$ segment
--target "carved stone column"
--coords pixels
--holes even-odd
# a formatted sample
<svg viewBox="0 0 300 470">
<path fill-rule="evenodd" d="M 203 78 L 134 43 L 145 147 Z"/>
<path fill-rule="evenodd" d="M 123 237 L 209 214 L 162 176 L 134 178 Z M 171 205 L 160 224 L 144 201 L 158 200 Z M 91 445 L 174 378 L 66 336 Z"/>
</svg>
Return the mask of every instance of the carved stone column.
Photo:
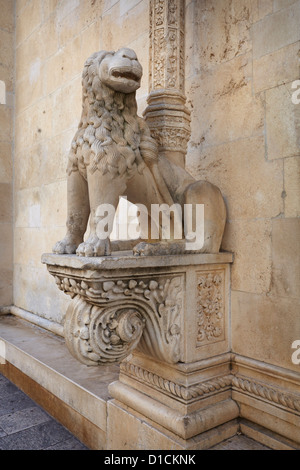
<svg viewBox="0 0 300 470">
<path fill-rule="evenodd" d="M 158 141 L 159 151 L 172 161 L 184 168 L 187 145 L 190 135 L 190 113 L 185 106 L 186 99 L 184 94 L 185 62 L 184 37 L 185 0 L 150 0 L 150 40 L 149 89 L 148 106 L 145 111 L 144 116 L 150 128 L 152 136 Z"/>
</svg>

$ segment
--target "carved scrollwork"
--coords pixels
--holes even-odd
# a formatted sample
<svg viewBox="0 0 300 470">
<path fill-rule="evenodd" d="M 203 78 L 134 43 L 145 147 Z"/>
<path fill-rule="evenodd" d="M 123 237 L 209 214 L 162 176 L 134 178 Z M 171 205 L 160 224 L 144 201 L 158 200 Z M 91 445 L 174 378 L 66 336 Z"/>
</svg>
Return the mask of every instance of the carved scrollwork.
<svg viewBox="0 0 300 470">
<path fill-rule="evenodd" d="M 129 307 L 121 308 L 111 307 L 99 307 L 88 303 L 78 295 L 74 298 L 69 307 L 67 313 L 64 326 L 65 336 L 66 342 L 71 353 L 80 361 L 88 365 L 116 362 L 120 361 L 130 354 L 136 347 L 142 334 L 145 324 L 145 320 L 140 312 L 135 308 Z"/>
<path fill-rule="evenodd" d="M 55 276 L 55 280 L 59 288 L 72 298 L 66 317 L 64 328 L 67 345 L 74 356 L 86 364 L 96 364 L 121 361 L 136 348 L 161 360 L 174 364 L 180 360 L 180 350 L 181 318 L 183 306 L 182 290 L 182 276 L 167 277 L 161 276 L 157 278 L 113 279 L 97 281 L 91 280 L 79 280 L 69 277 Z"/>
</svg>

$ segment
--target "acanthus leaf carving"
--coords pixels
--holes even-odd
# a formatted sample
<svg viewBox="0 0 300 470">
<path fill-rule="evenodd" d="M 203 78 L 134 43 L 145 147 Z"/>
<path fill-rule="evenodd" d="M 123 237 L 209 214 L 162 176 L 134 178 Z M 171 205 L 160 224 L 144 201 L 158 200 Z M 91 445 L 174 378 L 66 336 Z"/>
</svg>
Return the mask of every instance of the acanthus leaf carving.
<svg viewBox="0 0 300 470">
<path fill-rule="evenodd" d="M 112 279 L 108 280 L 77 280 L 71 277 L 61 276 L 55 274 L 55 280 L 58 287 L 72 298 L 66 318 L 65 325 L 65 332 L 70 350 L 83 362 L 119 362 L 135 348 L 170 363 L 177 363 L 180 359 L 181 316 L 183 309 L 183 288 L 181 275 L 168 277 L 164 276 L 144 278 Z M 111 351 L 108 358 L 106 353 L 102 355 L 102 351 Z M 115 354 L 117 349 L 119 356 Z M 94 318 L 98 319 L 96 324 Z"/>
</svg>

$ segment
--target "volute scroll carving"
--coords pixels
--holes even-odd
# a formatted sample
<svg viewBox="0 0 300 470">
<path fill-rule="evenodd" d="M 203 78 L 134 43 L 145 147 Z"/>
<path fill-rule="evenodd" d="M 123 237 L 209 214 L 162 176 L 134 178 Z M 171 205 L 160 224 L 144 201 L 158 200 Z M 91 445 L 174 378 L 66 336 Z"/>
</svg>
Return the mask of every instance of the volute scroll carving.
<svg viewBox="0 0 300 470">
<path fill-rule="evenodd" d="M 120 361 L 129 355 L 136 347 L 142 334 L 145 324 L 145 320 L 141 314 L 137 309 L 128 306 L 123 308 L 112 306 L 106 308 L 97 306 L 90 304 L 77 295 L 71 303 L 67 312 L 64 327 L 66 343 L 70 351 L 79 361 L 89 365 L 93 365 L 111 363 Z"/>
<path fill-rule="evenodd" d="M 164 275 L 149 278 L 141 277 L 121 279 L 90 281 L 86 280 L 78 281 L 70 277 L 56 275 L 54 277 L 59 288 L 70 295 L 72 299 L 67 311 L 64 326 L 64 332 L 67 345 L 70 351 L 79 361 L 89 365 L 96 365 L 122 361 L 126 357 L 135 349 L 168 363 L 177 363 L 180 359 L 181 322 L 183 313 L 183 275 L 168 276 Z"/>
</svg>

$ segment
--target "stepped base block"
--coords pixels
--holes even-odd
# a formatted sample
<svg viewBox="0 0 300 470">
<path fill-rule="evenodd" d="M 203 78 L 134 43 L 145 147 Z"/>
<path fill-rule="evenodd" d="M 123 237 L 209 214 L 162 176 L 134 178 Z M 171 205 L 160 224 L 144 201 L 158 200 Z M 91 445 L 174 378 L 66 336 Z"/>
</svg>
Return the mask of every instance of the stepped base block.
<svg viewBox="0 0 300 470">
<path fill-rule="evenodd" d="M 239 429 L 239 424 L 236 418 L 222 425 L 204 432 L 190 439 L 182 439 L 176 434 L 159 425 L 150 419 L 116 400 L 113 400 L 108 403 L 108 424 L 107 449 L 112 450 L 116 449 L 123 450 L 133 450 L 131 449 L 143 450 L 205 450 L 235 435 Z"/>
</svg>

